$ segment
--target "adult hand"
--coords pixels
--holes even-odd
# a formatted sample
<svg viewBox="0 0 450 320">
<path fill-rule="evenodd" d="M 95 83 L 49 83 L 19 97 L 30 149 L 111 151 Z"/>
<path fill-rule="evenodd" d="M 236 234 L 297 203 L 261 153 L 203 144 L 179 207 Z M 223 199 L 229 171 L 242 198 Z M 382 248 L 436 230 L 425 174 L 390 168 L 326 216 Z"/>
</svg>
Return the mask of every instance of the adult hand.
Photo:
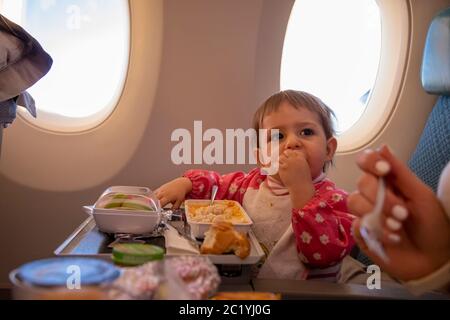
<svg viewBox="0 0 450 320">
<path fill-rule="evenodd" d="M 367 150 L 358 157 L 357 164 L 364 172 L 358 182 L 358 190 L 351 194 L 348 199 L 349 210 L 354 214 L 361 217 L 370 212 L 373 208 L 375 202 L 379 177 L 384 177 L 387 187 L 383 210 L 383 222 L 384 228 L 382 242 L 390 262 L 386 263 L 375 254 L 369 250 L 360 234 L 360 220 L 356 219 L 353 224 L 353 230 L 355 239 L 362 250 L 385 271 L 397 278 L 404 281 L 421 278 L 438 269 L 450 259 L 450 224 L 442 206 L 433 191 L 411 172 L 408 167 L 393 155 L 387 147 L 383 146 L 379 151 Z"/>
</svg>

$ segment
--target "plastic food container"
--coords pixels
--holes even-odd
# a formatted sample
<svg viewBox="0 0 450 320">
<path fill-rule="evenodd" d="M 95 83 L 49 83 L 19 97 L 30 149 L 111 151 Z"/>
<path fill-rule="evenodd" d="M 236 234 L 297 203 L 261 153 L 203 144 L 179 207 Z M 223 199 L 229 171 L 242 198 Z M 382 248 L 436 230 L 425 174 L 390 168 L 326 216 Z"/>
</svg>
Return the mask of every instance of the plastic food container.
<svg viewBox="0 0 450 320">
<path fill-rule="evenodd" d="M 162 260 L 164 257 L 164 249 L 160 247 L 154 245 L 137 243 L 125 243 L 121 244 L 118 244 L 114 246 L 112 254 L 112 258 L 115 263 L 122 266 L 135 266 L 144 264 L 149 261 Z"/>
<path fill-rule="evenodd" d="M 150 189 L 145 187 L 121 186 L 112 186 L 104 191 L 93 206 L 83 206 L 85 212 L 93 215 L 96 224 L 100 231 L 108 233 L 148 234 L 155 230 L 161 222 L 161 209 L 159 201 Z"/>
<path fill-rule="evenodd" d="M 108 299 L 107 292 L 109 285 L 121 275 L 121 271 L 111 263 L 100 259 L 84 258 L 52 258 L 50 259 L 38 260 L 23 265 L 10 273 L 10 280 L 14 286 L 13 289 L 13 298 L 17 300 L 91 300 Z"/>
<path fill-rule="evenodd" d="M 206 207 L 210 205 L 210 200 L 186 200 L 185 203 L 186 220 L 190 227 L 192 235 L 193 236 L 198 239 L 203 239 L 205 232 L 209 230 L 213 222 L 207 222 L 197 221 L 193 220 L 192 214 L 193 210 L 200 205 Z M 213 205 L 222 204 L 231 204 L 237 207 L 242 215 L 245 222 L 236 222 L 230 221 L 233 225 L 237 232 L 248 233 L 253 223 L 249 216 L 238 202 L 230 200 L 215 200 Z"/>
</svg>

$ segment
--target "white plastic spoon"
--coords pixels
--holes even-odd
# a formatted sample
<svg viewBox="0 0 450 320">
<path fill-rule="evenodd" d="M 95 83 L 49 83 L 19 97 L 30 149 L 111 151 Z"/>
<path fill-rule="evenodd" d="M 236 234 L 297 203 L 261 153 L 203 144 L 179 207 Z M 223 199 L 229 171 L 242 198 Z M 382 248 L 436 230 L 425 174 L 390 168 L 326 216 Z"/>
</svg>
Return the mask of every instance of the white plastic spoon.
<svg viewBox="0 0 450 320">
<path fill-rule="evenodd" d="M 377 193 L 376 199 L 375 206 L 371 213 L 367 214 L 362 218 L 360 228 L 360 233 L 368 247 L 372 251 L 376 254 L 385 262 L 389 262 L 389 259 L 385 252 L 384 248 L 380 240 L 382 236 L 383 232 L 382 210 L 384 202 L 385 194 L 385 188 L 386 190 L 384 179 L 380 177 Z"/>
<path fill-rule="evenodd" d="M 212 193 L 211 197 L 210 206 L 212 206 L 214 202 L 218 189 L 218 186 L 216 185 L 215 184 L 212 188 Z"/>
</svg>

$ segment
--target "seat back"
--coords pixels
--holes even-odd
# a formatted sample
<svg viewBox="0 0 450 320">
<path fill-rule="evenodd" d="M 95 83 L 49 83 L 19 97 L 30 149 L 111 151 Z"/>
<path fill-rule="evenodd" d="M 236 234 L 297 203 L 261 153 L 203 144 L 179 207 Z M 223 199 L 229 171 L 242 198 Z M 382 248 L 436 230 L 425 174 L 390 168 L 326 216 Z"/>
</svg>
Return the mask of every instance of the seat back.
<svg viewBox="0 0 450 320">
<path fill-rule="evenodd" d="M 418 144 L 408 163 L 412 171 L 427 184 L 436 191 L 438 184 L 440 175 L 446 165 L 450 160 L 450 47 L 450 7 L 439 13 L 433 20 L 431 24 L 427 35 L 421 73 L 422 85 L 427 92 L 435 95 L 439 95 L 437 102 L 432 111 L 427 121 Z"/>
</svg>

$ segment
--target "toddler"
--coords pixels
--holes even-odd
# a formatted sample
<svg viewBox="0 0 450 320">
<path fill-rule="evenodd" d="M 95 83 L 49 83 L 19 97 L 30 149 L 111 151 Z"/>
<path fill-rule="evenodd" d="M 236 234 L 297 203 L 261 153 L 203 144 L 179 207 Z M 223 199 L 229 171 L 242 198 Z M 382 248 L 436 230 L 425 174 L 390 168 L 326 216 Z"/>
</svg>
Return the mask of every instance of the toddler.
<svg viewBox="0 0 450 320">
<path fill-rule="evenodd" d="M 298 279 L 326 278 L 334 280 L 342 260 L 350 251 L 354 243 L 350 232 L 353 216 L 348 213 L 346 203 L 347 194 L 342 190 L 336 188 L 333 182 L 326 178 L 325 172 L 332 160 L 337 147 L 337 140 L 333 137 L 332 112 L 320 99 L 306 92 L 287 90 L 275 94 L 267 99 L 254 115 L 253 126 L 257 133 L 261 129 L 268 129 L 267 141 L 257 141 L 257 150 L 261 150 L 262 145 L 266 144 L 268 151 L 277 143 L 279 147 L 271 149 L 278 153 L 279 164 L 277 173 L 269 175 L 264 174 L 265 161 L 261 158 L 261 151 L 255 154 L 259 166 L 248 173 L 237 172 L 221 175 L 213 171 L 199 170 L 188 170 L 184 175 L 160 187 L 155 193 L 163 206 L 170 202 L 177 208 L 186 198 L 197 199 L 209 199 L 213 185 L 218 185 L 217 199 L 237 200 L 241 204 L 253 221 L 253 231 L 267 253 L 267 257 L 259 272 L 259 278 Z"/>
</svg>

